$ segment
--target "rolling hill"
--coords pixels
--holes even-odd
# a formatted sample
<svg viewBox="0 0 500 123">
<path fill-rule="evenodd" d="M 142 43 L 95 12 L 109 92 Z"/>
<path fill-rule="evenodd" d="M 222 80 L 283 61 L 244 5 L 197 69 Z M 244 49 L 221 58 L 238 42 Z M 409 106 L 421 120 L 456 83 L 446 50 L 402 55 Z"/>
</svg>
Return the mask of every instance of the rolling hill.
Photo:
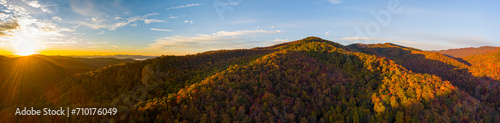
<svg viewBox="0 0 500 123">
<path fill-rule="evenodd" d="M 0 108 L 2 109 L 8 106 L 17 105 L 24 105 L 32 101 L 32 99 L 42 96 L 57 83 L 67 77 L 80 73 L 91 71 L 101 67 L 134 61 L 130 59 L 125 59 L 123 60 L 111 58 L 99 58 L 93 59 L 77 58 L 58 56 L 30 55 L 32 56 L 16 57 L 11 58 L 2 56 L 0 58 L 0 83 L 1 87 L 0 92 Z"/>
<path fill-rule="evenodd" d="M 469 71 L 471 65 L 444 55 L 391 44 L 356 44 L 347 46 L 315 37 L 309 37 L 304 39 L 262 48 L 212 51 L 183 56 L 165 56 L 101 68 L 96 70 L 71 76 L 59 81 L 45 92 L 44 96 L 36 98 L 26 105 L 40 107 L 103 107 L 107 108 L 114 107 L 119 108 L 119 114 L 110 116 L 73 116 L 69 118 L 56 116 L 14 116 L 10 114 L 17 106 L 9 106 L 0 113 L 0 119 L 4 121 L 31 122 L 37 121 L 96 122 L 230 122 L 238 121 L 243 122 L 411 122 L 499 122 L 497 96 L 490 86 L 499 82 L 482 77 L 473 76 Z M 488 86 L 480 85 L 490 80 Z"/>
<path fill-rule="evenodd" d="M 497 66 L 500 62 L 498 55 L 498 53 L 468 56 L 463 59 L 458 59 L 434 52 L 420 51 L 422 50 L 408 48 L 393 44 L 388 43 L 384 44 L 358 44 L 350 45 L 351 48 L 356 49 L 369 54 L 380 54 L 392 60 L 410 70 L 414 72 L 425 74 L 430 74 L 438 76 L 445 80 L 449 81 L 454 85 L 478 99 L 484 104 L 500 112 L 500 96 L 498 95 L 500 92 L 499 88 L 500 88 L 498 76 L 500 75 L 497 70 L 500 70 Z"/>
</svg>

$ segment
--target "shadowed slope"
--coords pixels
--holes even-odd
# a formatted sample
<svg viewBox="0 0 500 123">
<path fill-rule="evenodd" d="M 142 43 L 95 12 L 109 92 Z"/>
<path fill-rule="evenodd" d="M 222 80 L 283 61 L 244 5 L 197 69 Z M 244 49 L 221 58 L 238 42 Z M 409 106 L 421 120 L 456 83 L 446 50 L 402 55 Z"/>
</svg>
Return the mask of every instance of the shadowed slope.
<svg viewBox="0 0 500 123">
<path fill-rule="evenodd" d="M 80 59 L 68 57 L 56 56 L 32 55 L 31 56 L 17 57 L 10 58 L 6 57 L 0 57 L 0 86 L 1 84 L 0 93 L 0 109 L 16 105 L 23 106 L 32 102 L 36 98 L 42 96 L 52 88 L 57 83 L 65 78 L 78 73 L 90 71 L 95 69 L 99 66 L 107 66 L 119 63 L 129 62 L 125 60 L 113 60 L 113 63 L 103 59 Z M 95 64 L 90 64 L 80 61 L 85 61 L 99 63 L 99 65 Z"/>
</svg>

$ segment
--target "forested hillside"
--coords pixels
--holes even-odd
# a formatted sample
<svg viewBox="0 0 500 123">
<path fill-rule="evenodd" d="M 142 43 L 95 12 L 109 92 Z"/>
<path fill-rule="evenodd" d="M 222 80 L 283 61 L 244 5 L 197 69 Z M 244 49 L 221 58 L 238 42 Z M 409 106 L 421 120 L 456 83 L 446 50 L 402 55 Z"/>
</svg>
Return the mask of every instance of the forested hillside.
<svg viewBox="0 0 500 123">
<path fill-rule="evenodd" d="M 498 117 L 498 113 L 479 104 L 480 102 L 459 91 L 447 81 L 443 81 L 439 77 L 427 74 L 419 74 L 413 73 L 387 59 L 362 53 L 352 52 L 338 44 L 311 37 L 275 48 L 277 51 L 260 58 L 247 64 L 235 65 L 198 83 L 167 97 L 153 99 L 139 103 L 137 111 L 132 114 L 131 119 L 141 121 L 150 121 L 157 120 L 199 122 L 214 121 L 218 122 L 241 121 L 274 122 L 332 122 L 336 121 L 347 122 L 449 122 L 484 120 L 493 121 Z M 468 114 L 461 114 L 465 111 L 472 112 L 475 116 Z"/>
<path fill-rule="evenodd" d="M 457 57 L 460 61 L 460 59 L 466 62 L 471 66 L 470 70 L 471 72 L 474 76 L 483 77 L 486 79 L 493 79 L 500 82 L 500 47 L 496 47 L 484 46 L 483 47 L 473 48 L 468 48 L 454 49 L 438 51 L 436 52 L 440 53 L 454 57 Z"/>
<path fill-rule="evenodd" d="M 468 48 L 454 49 L 438 51 L 436 52 L 440 53 L 461 59 L 471 65 L 470 71 L 474 76 L 483 77 L 486 79 L 493 79 L 500 82 L 500 47 L 496 47 L 484 46 L 483 47 L 473 48 Z"/>
<path fill-rule="evenodd" d="M 425 74 L 426 73 L 438 76 L 445 80 L 449 81 L 454 85 L 478 99 L 484 104 L 495 110 L 500 111 L 500 89 L 498 75 L 496 64 L 500 64 L 500 59 L 496 53 L 497 57 L 493 54 L 468 56 L 462 60 L 449 57 L 439 53 L 423 51 L 416 49 L 407 48 L 402 46 L 387 43 L 385 44 L 371 44 L 367 45 L 361 44 L 350 45 L 349 47 L 371 54 L 380 54 L 393 60 L 397 63 L 412 71 Z"/>
<path fill-rule="evenodd" d="M 468 48 L 454 49 L 438 51 L 436 52 L 440 53 L 461 59 L 462 59 L 466 62 L 471 65 L 471 73 L 475 76 L 483 77 L 487 77 L 500 81 L 500 66 L 497 64 L 500 64 L 500 47 L 496 47 L 484 46 L 483 47 L 473 48 Z"/>
<path fill-rule="evenodd" d="M 482 77 L 495 79 L 496 81 L 500 81 L 500 52 L 495 52 L 497 53 L 492 53 L 481 55 L 476 55 L 465 57 L 464 59 L 468 62 L 474 66 L 471 69 L 472 73 L 476 76 L 482 76 Z"/>
<path fill-rule="evenodd" d="M 119 122 L 232 122 L 236 121 L 247 122 L 410 122 L 499 122 L 497 87 L 497 80 L 476 76 L 470 72 L 471 64 L 441 54 L 422 51 L 417 49 L 389 44 L 379 44 L 369 45 L 359 44 L 347 46 L 315 37 L 309 37 L 304 39 L 263 48 L 211 51 L 187 56 L 163 56 L 151 59 L 111 66 L 65 78 L 49 89 L 43 97 L 36 98 L 29 106 L 44 107 L 115 107 L 119 109 L 119 114 L 112 116 L 73 116 L 69 118 L 53 116 L 14 116 L 7 113 L 14 111 L 14 106 L 8 108 L 0 114 L 5 121 L 31 122 L 40 120 L 44 121 Z"/>
<path fill-rule="evenodd" d="M 130 59 L 98 58 L 100 59 L 73 58 L 71 57 L 55 56 L 31 55 L 32 56 L 16 57 L 11 58 L 0 56 L 0 83 L 1 87 L 0 92 L 0 111 L 8 107 L 23 106 L 28 104 L 38 97 L 47 95 L 55 85 L 65 78 L 79 73 L 91 71 L 102 67 L 127 62 L 134 61 Z"/>
</svg>

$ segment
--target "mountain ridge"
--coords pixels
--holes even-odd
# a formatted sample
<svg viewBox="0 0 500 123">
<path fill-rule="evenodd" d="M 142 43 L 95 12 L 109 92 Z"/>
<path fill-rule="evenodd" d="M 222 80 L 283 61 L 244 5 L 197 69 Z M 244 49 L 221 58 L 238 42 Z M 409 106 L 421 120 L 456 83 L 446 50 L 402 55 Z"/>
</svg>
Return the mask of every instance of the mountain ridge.
<svg viewBox="0 0 500 123">
<path fill-rule="evenodd" d="M 442 54 L 448 55 L 453 57 L 462 58 L 469 56 L 476 55 L 481 55 L 491 53 L 500 52 L 500 47 L 486 46 L 482 46 L 480 47 L 469 47 L 465 48 L 449 49 L 445 50 L 431 51 L 434 52 L 438 52 Z"/>
</svg>

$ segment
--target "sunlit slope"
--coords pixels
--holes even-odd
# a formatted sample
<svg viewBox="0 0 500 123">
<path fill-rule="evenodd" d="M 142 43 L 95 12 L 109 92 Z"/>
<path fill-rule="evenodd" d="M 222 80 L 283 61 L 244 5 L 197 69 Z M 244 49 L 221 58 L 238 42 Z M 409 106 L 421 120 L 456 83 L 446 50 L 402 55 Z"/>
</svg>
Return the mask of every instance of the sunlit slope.
<svg viewBox="0 0 500 123">
<path fill-rule="evenodd" d="M 480 55 L 474 55 L 466 57 L 463 59 L 465 60 L 471 64 L 472 66 L 471 70 L 474 75 L 477 76 L 483 77 L 487 77 L 500 81 L 500 50 L 499 52 L 486 54 Z"/>
<path fill-rule="evenodd" d="M 0 62 L 0 79 L 0 83 L 1 87 L 0 91 L 1 105 L 3 107 L 18 103 L 27 102 L 31 101 L 33 98 L 37 97 L 50 87 L 48 85 L 53 85 L 65 77 L 69 76 L 69 74 L 66 70 L 59 66 L 51 62 L 45 60 L 36 56 L 27 56 L 25 57 L 13 58 L 9 58 L 5 59 Z"/>
<path fill-rule="evenodd" d="M 448 50 L 438 51 L 437 52 L 455 57 L 459 57 L 471 64 L 471 73 L 476 76 L 482 77 L 486 77 L 494 79 L 498 81 L 500 81 L 500 47 L 495 47 L 483 46 L 485 47 L 471 48 L 452 49 Z"/>
<path fill-rule="evenodd" d="M 499 59 L 498 54 L 476 55 L 471 56 L 461 59 L 453 58 L 439 53 L 423 51 L 417 49 L 409 48 L 388 43 L 383 44 L 357 44 L 351 45 L 348 47 L 370 54 L 375 54 L 386 57 L 392 60 L 406 68 L 414 72 L 425 74 L 437 75 L 443 79 L 449 81 L 454 85 L 480 100 L 485 105 L 487 105 L 493 109 L 500 111 L 500 96 L 499 83 L 498 79 L 494 80 L 498 74 L 498 68 L 495 63 L 499 63 Z"/>
</svg>

